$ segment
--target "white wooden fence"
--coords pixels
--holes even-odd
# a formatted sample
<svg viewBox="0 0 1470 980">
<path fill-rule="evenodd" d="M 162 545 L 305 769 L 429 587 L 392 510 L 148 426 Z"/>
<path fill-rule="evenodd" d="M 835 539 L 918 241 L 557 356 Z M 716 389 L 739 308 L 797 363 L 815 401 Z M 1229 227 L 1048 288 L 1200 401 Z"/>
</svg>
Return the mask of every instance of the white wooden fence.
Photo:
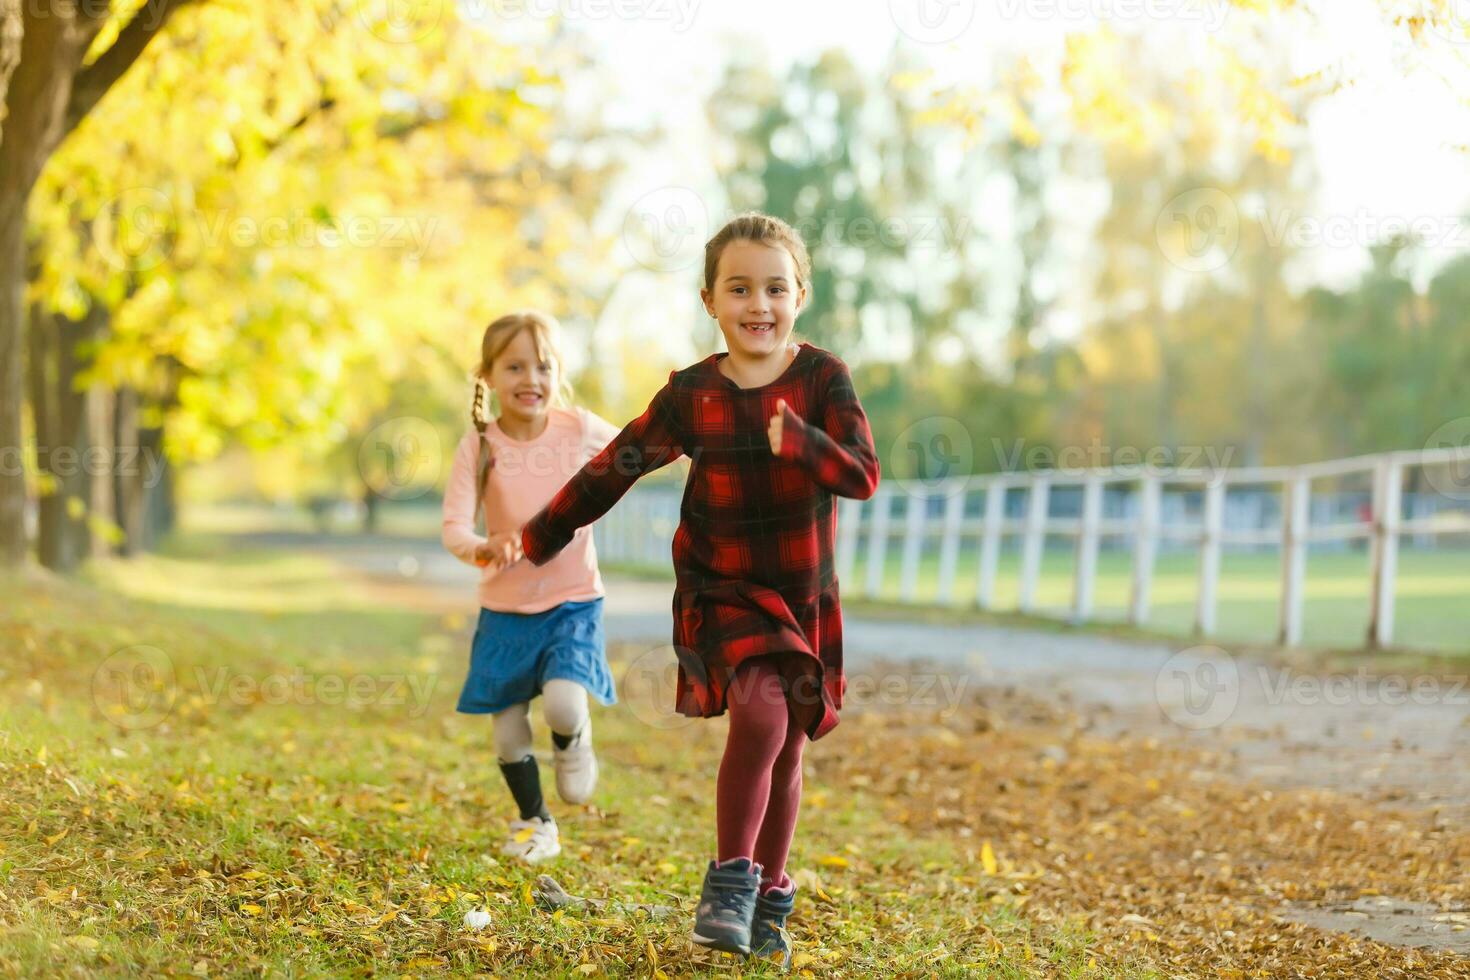
<svg viewBox="0 0 1470 980">
<path fill-rule="evenodd" d="M 1402 491 L 1406 472 L 1415 467 L 1470 467 L 1470 446 L 1372 455 L 1302 465 L 1208 470 L 1146 470 L 1137 468 L 1037 471 L 959 477 L 924 484 L 887 480 L 870 501 L 840 500 L 836 568 L 845 590 L 874 598 L 882 592 L 889 545 L 897 530 L 900 539 L 899 601 L 917 603 L 920 566 L 927 546 L 938 538 L 937 602 L 996 610 L 997 577 L 1003 537 L 1019 537 L 1020 553 L 1017 612 L 1037 614 L 1037 588 L 1047 536 L 1064 536 L 1075 540 L 1075 560 L 1069 620 L 1078 624 L 1093 619 L 1099 542 L 1107 535 L 1127 539 L 1133 555 L 1127 622 L 1147 625 L 1154 569 L 1161 541 L 1199 549 L 1194 625 L 1197 636 L 1215 634 L 1221 553 L 1223 546 L 1277 544 L 1282 551 L 1278 643 L 1291 647 L 1301 640 L 1304 575 L 1309 544 L 1367 540 L 1371 581 L 1366 644 L 1374 648 L 1392 645 L 1395 583 L 1400 537 L 1411 533 L 1421 540 L 1447 534 L 1470 534 L 1470 510 L 1449 510 L 1413 520 L 1404 517 Z M 677 487 L 632 491 L 597 527 L 597 547 L 606 560 L 658 565 L 667 563 L 680 501 Z M 1360 475 L 1372 478 L 1371 512 L 1367 520 L 1310 523 L 1312 483 Z M 1223 520 L 1228 494 L 1245 488 L 1275 490 L 1281 497 L 1281 520 L 1269 528 L 1228 528 Z M 1166 490 L 1182 488 L 1203 496 L 1198 519 L 1183 523 L 1163 523 L 1161 501 Z M 963 596 L 956 587 L 962 544 L 979 542 L 975 594 Z M 1080 513 L 1074 517 L 1051 516 L 1053 489 L 1080 487 Z M 1131 496 L 1128 517 L 1104 518 L 1104 488 L 1121 487 Z M 1024 511 L 1016 517 L 1007 516 L 1006 497 L 1014 489 L 1024 494 Z M 861 534 L 867 536 L 863 582 L 853 581 Z M 1470 501 L 1470 479 L 1455 480 L 1455 498 Z M 901 531 L 893 526 L 894 497 L 903 498 Z M 973 518 L 968 504 L 976 494 L 980 499 Z"/>
</svg>

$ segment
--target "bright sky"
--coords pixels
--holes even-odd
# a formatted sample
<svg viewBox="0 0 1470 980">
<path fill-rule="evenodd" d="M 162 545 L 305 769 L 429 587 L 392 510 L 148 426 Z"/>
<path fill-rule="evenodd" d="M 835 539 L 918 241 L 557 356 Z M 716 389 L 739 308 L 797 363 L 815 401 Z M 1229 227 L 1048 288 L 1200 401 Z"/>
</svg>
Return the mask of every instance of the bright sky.
<svg viewBox="0 0 1470 980">
<path fill-rule="evenodd" d="M 726 207 L 710 158 L 704 103 L 729 55 L 740 50 L 763 52 L 777 71 L 835 46 L 876 70 L 895 43 L 913 46 L 944 76 L 983 83 L 996 53 L 1023 45 L 1043 60 L 1057 51 L 1067 32 L 1086 29 L 1102 16 L 1120 29 L 1167 32 L 1183 46 L 1246 29 L 1242 16 L 1214 0 L 867 0 L 842 5 L 782 0 L 500 0 L 525 3 L 531 11 L 556 9 L 571 28 L 585 31 L 602 53 L 609 85 L 585 96 L 602 104 L 611 121 L 646 124 L 656 120 L 671 134 L 668 142 L 650 147 L 610 211 L 633 207 L 642 196 L 669 186 L 689 188 L 717 216 Z M 1324 100 L 1308 121 L 1318 177 L 1314 214 L 1275 216 L 1286 227 L 1320 234 L 1338 243 L 1312 248 L 1311 278 L 1332 281 L 1351 276 L 1366 259 L 1361 243 L 1392 218 L 1415 222 L 1439 241 L 1439 256 L 1470 250 L 1470 228 L 1463 216 L 1470 207 L 1470 112 L 1453 90 L 1470 91 L 1470 46 L 1437 38 L 1430 54 L 1407 52 L 1385 26 L 1373 0 L 1328 0 L 1319 19 L 1294 31 L 1287 54 L 1297 74 L 1340 67 L 1352 83 Z M 1433 71 L 1414 64 L 1427 57 L 1434 60 Z M 697 297 L 688 296 L 690 309 L 699 314 Z"/>
</svg>

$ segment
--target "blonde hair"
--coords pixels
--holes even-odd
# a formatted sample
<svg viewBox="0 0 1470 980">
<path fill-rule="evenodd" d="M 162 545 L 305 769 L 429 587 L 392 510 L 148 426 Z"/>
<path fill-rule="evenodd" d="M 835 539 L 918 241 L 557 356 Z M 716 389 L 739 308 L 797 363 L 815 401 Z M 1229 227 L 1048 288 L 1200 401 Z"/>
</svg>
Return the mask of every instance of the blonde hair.
<svg viewBox="0 0 1470 980">
<path fill-rule="evenodd" d="M 728 244 L 733 241 L 748 241 L 786 249 L 795 263 L 798 289 L 805 288 L 810 299 L 811 261 L 801 233 L 780 218 L 754 211 L 738 214 L 725 224 L 705 245 L 704 288 L 713 292 L 719 258 Z"/>
<path fill-rule="evenodd" d="M 489 404 L 492 393 L 487 380 L 496 360 L 522 331 L 529 332 L 537 358 L 551 364 L 556 381 L 547 403 L 553 406 L 570 404 L 573 396 L 566 374 L 559 341 L 560 325 L 554 316 L 535 310 L 522 310 L 500 316 L 489 324 L 482 338 L 480 363 L 476 371 L 470 416 L 476 429 L 483 436 L 490 420 Z M 476 522 L 480 519 L 489 470 L 493 461 L 481 438 L 476 481 Z"/>
</svg>

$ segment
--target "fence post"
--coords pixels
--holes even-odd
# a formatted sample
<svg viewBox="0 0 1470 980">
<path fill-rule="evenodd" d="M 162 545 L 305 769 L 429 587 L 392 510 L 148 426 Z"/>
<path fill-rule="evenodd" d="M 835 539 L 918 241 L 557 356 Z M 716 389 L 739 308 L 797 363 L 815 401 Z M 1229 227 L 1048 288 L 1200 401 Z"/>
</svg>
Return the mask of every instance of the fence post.
<svg viewBox="0 0 1470 980">
<path fill-rule="evenodd" d="M 865 586 L 865 595 L 870 598 L 876 598 L 880 594 L 884 575 L 889 522 L 891 492 L 880 487 L 872 498 L 873 515 L 869 531 L 869 542 Z"/>
<path fill-rule="evenodd" d="M 1380 459 L 1376 469 L 1373 493 L 1373 518 L 1371 559 L 1372 567 L 1371 601 L 1367 643 L 1370 648 L 1379 649 L 1392 645 L 1395 602 L 1395 586 L 1402 491 L 1402 465 L 1392 453 Z"/>
<path fill-rule="evenodd" d="M 1006 483 L 997 478 L 987 482 L 985 486 L 985 505 L 979 563 L 976 599 L 980 609 L 994 609 L 994 594 L 1001 539 L 1001 527 L 1004 517 L 1004 504 L 1007 488 Z"/>
<path fill-rule="evenodd" d="M 836 570 L 839 583 L 851 579 L 856 559 L 858 533 L 863 501 L 854 498 L 838 497 L 837 501 L 838 511 L 838 527 L 836 547 Z"/>
<path fill-rule="evenodd" d="M 1200 541 L 1200 564 L 1195 623 L 1196 635 L 1207 636 L 1214 634 L 1216 624 L 1217 590 L 1220 563 L 1225 487 L 1223 480 L 1219 475 L 1213 475 L 1205 485 L 1203 519 Z"/>
<path fill-rule="evenodd" d="M 626 516 L 628 531 L 628 547 L 626 560 L 631 564 L 642 563 L 642 544 L 643 532 L 641 516 L 641 495 L 629 494 L 627 498 L 628 502 L 628 510 Z"/>
<path fill-rule="evenodd" d="M 952 603 L 961 532 L 961 528 L 968 484 L 966 480 L 960 480 L 948 490 L 943 518 L 936 599 L 941 603 Z"/>
<path fill-rule="evenodd" d="M 1139 488 L 1140 497 L 1134 537 L 1132 587 L 1129 620 L 1135 627 L 1146 624 L 1150 609 L 1152 580 L 1155 564 L 1160 521 L 1161 483 L 1157 476 L 1144 475 Z"/>
<path fill-rule="evenodd" d="M 912 602 L 916 599 L 918 573 L 924 534 L 924 526 L 927 520 L 928 498 L 927 493 L 909 488 L 905 519 L 905 535 L 901 568 L 900 595 L 903 602 Z"/>
<path fill-rule="evenodd" d="M 1081 532 L 1078 538 L 1075 567 L 1073 619 L 1074 623 L 1081 623 L 1090 618 L 1093 606 L 1094 586 L 1099 544 L 1099 527 L 1101 516 L 1103 493 L 1103 484 L 1100 476 L 1089 474 L 1084 482 L 1081 522 Z"/>
<path fill-rule="evenodd" d="M 657 512 L 656 501 L 651 497 L 645 497 L 641 506 L 642 528 L 641 542 L 642 564 L 651 565 L 655 563 L 657 559 L 655 548 L 655 530 L 657 519 Z"/>
<path fill-rule="evenodd" d="M 1021 576 L 1018 607 L 1021 612 L 1030 612 L 1034 607 L 1035 593 L 1041 565 L 1045 540 L 1045 531 L 1049 500 L 1050 476 L 1032 476 L 1028 499 L 1028 504 L 1023 535 Z"/>
<path fill-rule="evenodd" d="M 1306 477 L 1294 474 L 1284 484 L 1282 543 L 1282 593 L 1278 642 L 1284 646 L 1295 646 L 1301 641 L 1302 623 L 1303 587 L 1309 518 L 1310 482 Z"/>
</svg>

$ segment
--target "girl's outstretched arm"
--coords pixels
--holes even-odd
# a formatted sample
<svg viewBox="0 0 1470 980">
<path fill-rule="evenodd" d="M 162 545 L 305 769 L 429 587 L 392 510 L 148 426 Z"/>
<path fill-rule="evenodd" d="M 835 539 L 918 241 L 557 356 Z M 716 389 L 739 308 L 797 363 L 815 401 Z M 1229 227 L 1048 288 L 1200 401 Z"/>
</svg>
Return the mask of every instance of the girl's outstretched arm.
<svg viewBox="0 0 1470 980">
<path fill-rule="evenodd" d="M 820 425 L 806 423 L 787 405 L 783 404 L 779 456 L 800 463 L 820 486 L 837 495 L 859 499 L 868 499 L 875 493 L 879 480 L 879 466 L 868 421 L 855 391 L 849 370 L 841 361 L 835 361 L 826 382 L 825 409 Z"/>
<path fill-rule="evenodd" d="M 675 420 L 671 387 L 667 383 L 655 396 L 644 413 L 626 426 L 570 479 L 547 505 L 526 524 L 522 532 L 522 546 L 525 556 L 535 565 L 545 565 L 568 544 L 577 530 L 594 522 L 609 510 L 640 477 L 674 461 L 684 453 Z"/>
<path fill-rule="evenodd" d="M 448 551 L 467 564 L 476 564 L 476 548 L 487 543 L 487 539 L 475 531 L 475 486 L 479 451 L 492 452 L 491 448 L 474 429 L 461 439 L 455 453 L 448 482 L 443 496 L 441 542 Z"/>
</svg>

